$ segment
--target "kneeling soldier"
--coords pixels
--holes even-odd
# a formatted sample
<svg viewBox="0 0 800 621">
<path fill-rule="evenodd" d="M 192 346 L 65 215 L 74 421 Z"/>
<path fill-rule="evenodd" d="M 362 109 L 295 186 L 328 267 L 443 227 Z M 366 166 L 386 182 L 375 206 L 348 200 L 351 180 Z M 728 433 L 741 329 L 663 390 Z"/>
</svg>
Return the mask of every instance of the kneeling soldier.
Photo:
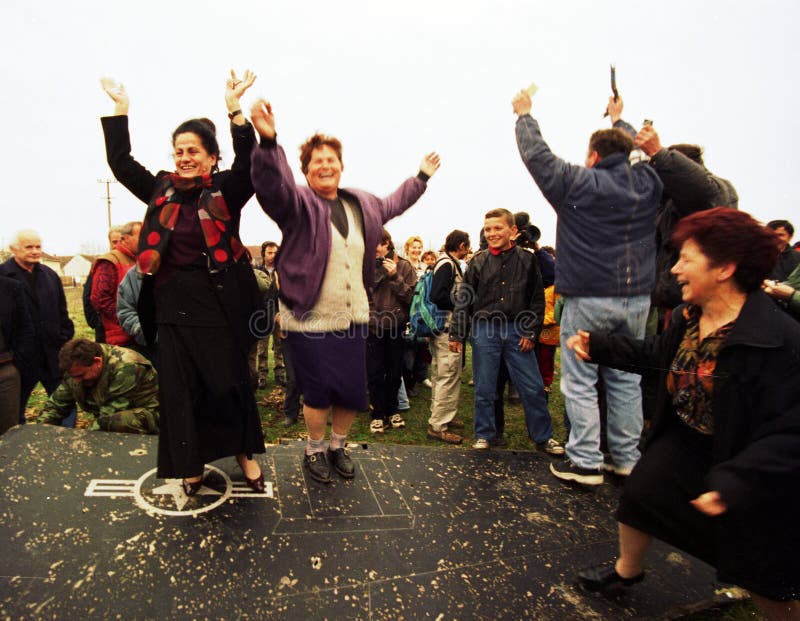
<svg viewBox="0 0 800 621">
<path fill-rule="evenodd" d="M 93 342 L 86 339 L 74 339 L 66 343 L 59 352 L 59 367 L 65 374 L 62 382 L 50 396 L 38 418 L 38 423 L 59 424 L 75 404 L 93 419 L 90 428 L 96 430 L 149 434 L 158 434 L 159 424 L 158 375 L 151 363 L 137 352 L 121 347 Z"/>
</svg>

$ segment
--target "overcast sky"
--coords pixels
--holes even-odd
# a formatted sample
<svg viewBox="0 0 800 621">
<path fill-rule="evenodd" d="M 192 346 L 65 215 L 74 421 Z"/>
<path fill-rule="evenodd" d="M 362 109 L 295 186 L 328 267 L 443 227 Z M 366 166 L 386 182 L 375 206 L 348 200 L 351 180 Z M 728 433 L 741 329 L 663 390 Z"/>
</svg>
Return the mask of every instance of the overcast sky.
<svg viewBox="0 0 800 621">
<path fill-rule="evenodd" d="M 706 148 L 706 166 L 736 184 L 741 207 L 763 221 L 786 217 L 799 221 L 794 192 L 798 127 L 796 76 L 800 53 L 797 37 L 797 2 L 730 3 L 692 0 L 666 3 L 412 0 L 402 2 L 289 0 L 175 3 L 169 0 L 128 2 L 33 1 L 5 4 L 0 25 L 0 122 L 5 150 L 0 241 L 5 246 L 18 228 L 38 229 L 46 252 L 70 255 L 89 245 L 101 246 L 107 230 L 105 186 L 97 181 L 109 178 L 99 117 L 113 112 L 113 105 L 101 89 L 98 78 L 106 74 L 124 83 L 131 98 L 130 123 L 134 157 L 152 171 L 172 168 L 170 134 L 183 119 L 207 115 L 217 123 L 225 168 L 233 160 L 223 95 L 228 69 L 253 69 L 259 79 L 243 99 L 246 109 L 261 95 L 272 101 L 279 135 L 301 184 L 296 147 L 316 130 L 339 136 L 345 148 L 342 184 L 385 195 L 416 171 L 424 152 L 438 150 L 443 165 L 416 206 L 387 226 L 398 243 L 415 233 L 437 248 L 451 229 L 460 227 L 476 237 L 486 210 L 497 207 L 529 211 L 546 244 L 555 242 L 555 217 L 522 164 L 516 149 L 511 97 L 533 81 L 539 86 L 532 109 L 552 150 L 565 159 L 582 163 L 590 133 L 609 124 L 601 117 L 609 94 L 608 65 L 615 62 L 627 120 L 638 127 L 644 118 L 653 119 L 664 144 L 695 141 Z M 240 234 L 246 245 L 279 238 L 279 232 L 254 199 L 245 207 Z M 143 218 L 145 206 L 118 184 L 111 184 L 113 224 Z"/>
</svg>

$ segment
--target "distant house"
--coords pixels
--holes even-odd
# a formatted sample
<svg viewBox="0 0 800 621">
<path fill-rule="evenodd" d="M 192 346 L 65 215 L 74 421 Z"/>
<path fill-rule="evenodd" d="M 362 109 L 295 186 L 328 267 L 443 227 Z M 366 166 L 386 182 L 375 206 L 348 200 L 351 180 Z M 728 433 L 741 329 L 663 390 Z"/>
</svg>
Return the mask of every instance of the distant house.
<svg viewBox="0 0 800 621">
<path fill-rule="evenodd" d="M 64 276 L 63 266 L 68 262 L 71 257 L 66 257 L 53 255 L 43 252 L 41 258 L 41 264 L 51 268 L 60 276 Z"/>
<path fill-rule="evenodd" d="M 91 255 L 78 254 L 71 257 L 67 263 L 63 267 L 63 274 L 68 277 L 72 277 L 74 284 L 81 284 L 85 282 L 94 261 L 95 257 Z"/>
<path fill-rule="evenodd" d="M 257 245 L 246 245 L 245 247 L 249 252 L 251 256 L 251 261 L 254 266 L 262 264 L 261 253 L 261 244 Z"/>
</svg>

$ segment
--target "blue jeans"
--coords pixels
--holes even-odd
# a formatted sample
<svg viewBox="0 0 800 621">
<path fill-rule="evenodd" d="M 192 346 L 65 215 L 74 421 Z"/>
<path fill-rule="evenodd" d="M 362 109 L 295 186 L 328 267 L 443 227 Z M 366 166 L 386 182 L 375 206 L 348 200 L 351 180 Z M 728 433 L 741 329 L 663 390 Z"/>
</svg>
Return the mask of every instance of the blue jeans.
<svg viewBox="0 0 800 621">
<path fill-rule="evenodd" d="M 404 411 L 410 409 L 410 402 L 409 402 L 403 378 L 401 376 L 401 381 L 400 386 L 398 392 L 398 405 L 397 409 L 400 411 Z"/>
<path fill-rule="evenodd" d="M 561 321 L 561 390 L 571 426 L 566 451 L 568 458 L 580 468 L 595 469 L 603 466 L 603 456 L 600 450 L 600 420 L 596 385 L 600 374 L 605 385 L 607 402 L 607 437 L 609 450 L 615 465 L 622 468 L 633 467 L 640 457 L 638 446 L 642 429 L 642 401 L 639 375 L 628 373 L 607 367 L 580 361 L 565 345 L 567 339 L 579 330 L 608 332 L 640 339 L 644 336 L 650 301 L 647 295 L 627 297 L 565 297 Z"/>
<path fill-rule="evenodd" d="M 530 439 L 537 443 L 545 442 L 552 437 L 552 427 L 541 376 L 534 350 L 522 353 L 519 348 L 520 331 L 513 323 L 481 320 L 473 322 L 471 342 L 473 350 L 472 359 L 475 388 L 475 412 L 474 429 L 476 438 L 490 440 L 496 437 L 494 401 L 499 366 L 502 355 L 508 368 L 511 380 L 518 391 L 524 412 L 526 425 Z"/>
</svg>

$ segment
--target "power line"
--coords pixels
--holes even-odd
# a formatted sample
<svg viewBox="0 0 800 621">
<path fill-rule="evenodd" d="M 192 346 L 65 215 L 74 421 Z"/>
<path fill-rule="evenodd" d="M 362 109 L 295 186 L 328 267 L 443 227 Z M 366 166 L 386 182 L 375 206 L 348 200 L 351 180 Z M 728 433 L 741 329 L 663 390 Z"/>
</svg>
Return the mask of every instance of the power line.
<svg viewBox="0 0 800 621">
<path fill-rule="evenodd" d="M 100 183 L 105 184 L 106 188 L 107 213 L 108 228 L 110 231 L 111 225 L 111 206 L 110 183 L 116 183 L 116 181 L 112 179 L 98 179 L 97 182 Z"/>
</svg>

